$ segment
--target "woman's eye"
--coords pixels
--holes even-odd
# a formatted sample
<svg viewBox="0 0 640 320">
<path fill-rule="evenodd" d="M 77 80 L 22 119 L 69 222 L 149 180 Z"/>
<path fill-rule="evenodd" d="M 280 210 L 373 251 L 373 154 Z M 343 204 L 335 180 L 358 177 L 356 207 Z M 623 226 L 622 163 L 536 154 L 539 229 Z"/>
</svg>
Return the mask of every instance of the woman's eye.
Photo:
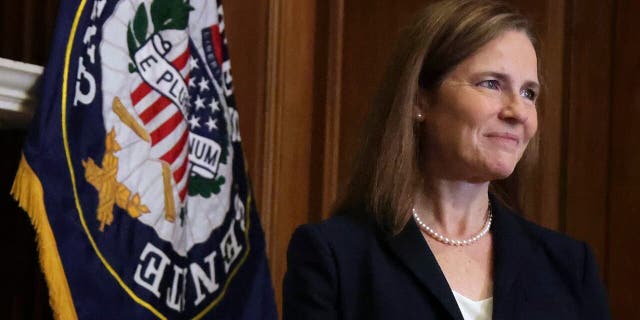
<svg viewBox="0 0 640 320">
<path fill-rule="evenodd" d="M 478 84 L 479 86 L 487 88 L 496 90 L 500 89 L 500 85 L 499 81 L 494 79 L 495 80 L 486 80 L 482 81 Z"/>
<path fill-rule="evenodd" d="M 532 101 L 535 101 L 537 94 L 534 90 L 530 89 L 522 89 L 520 95 Z"/>
</svg>

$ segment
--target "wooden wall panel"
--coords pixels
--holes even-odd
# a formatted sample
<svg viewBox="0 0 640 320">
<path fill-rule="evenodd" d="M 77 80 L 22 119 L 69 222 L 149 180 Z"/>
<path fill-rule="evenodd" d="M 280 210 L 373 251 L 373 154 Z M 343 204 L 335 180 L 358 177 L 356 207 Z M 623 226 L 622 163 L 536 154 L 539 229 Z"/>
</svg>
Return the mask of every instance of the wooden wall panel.
<svg viewBox="0 0 640 320">
<path fill-rule="evenodd" d="M 594 250 L 600 266 L 605 267 L 607 219 L 607 179 L 609 163 L 609 121 L 611 92 L 612 24 L 613 5 L 611 1 L 570 1 L 567 25 L 567 86 L 565 103 L 567 119 L 564 123 L 566 134 L 566 179 L 564 204 L 565 224 L 564 231 L 581 240 L 587 240 Z"/>
<path fill-rule="evenodd" d="M 416 0 L 394 1 L 380 1 L 353 0 L 345 2 L 344 17 L 344 41 L 340 117 L 340 144 L 336 146 L 339 150 L 338 193 L 351 173 L 354 158 L 360 144 L 363 125 L 377 89 L 381 80 L 400 28 L 409 21 L 418 9 L 433 1 Z"/>
<path fill-rule="evenodd" d="M 640 259 L 637 253 L 640 242 L 637 229 L 640 224 L 640 206 L 637 202 L 640 198 L 640 144 L 637 139 L 640 135 L 640 76 L 640 43 L 638 35 L 640 24 L 636 14 L 640 11 L 640 2 L 633 0 L 617 0 L 615 11 L 614 47 L 615 56 L 613 63 L 613 78 L 610 84 L 612 89 L 611 118 L 611 135 L 610 140 L 611 148 L 609 174 L 609 223 L 608 264 L 607 273 L 614 319 L 640 319 L 640 309 L 638 304 L 640 300 L 638 270 Z"/>
<path fill-rule="evenodd" d="M 282 280 L 286 267 L 286 252 L 289 240 L 294 229 L 299 225 L 309 221 L 310 164 L 313 159 L 311 155 L 311 137 L 314 78 L 314 63 L 315 1 L 279 0 L 271 0 L 269 8 L 266 97 L 265 132 L 264 137 L 265 153 L 262 171 L 264 182 L 263 192 L 257 196 L 263 203 L 263 225 L 267 233 L 268 252 L 278 307 L 280 307 Z"/>
<path fill-rule="evenodd" d="M 252 1 L 224 1 L 226 31 L 232 66 L 233 84 L 237 107 L 240 117 L 240 126 L 244 153 L 248 172 L 251 179 L 254 194 L 262 194 L 263 190 L 264 178 L 262 174 L 262 166 L 264 162 L 264 139 L 266 104 L 265 96 L 266 91 L 267 39 L 268 15 L 268 0 L 254 0 Z M 266 214 L 260 199 L 256 199 L 260 214 Z"/>
<path fill-rule="evenodd" d="M 314 156 L 311 164 L 311 173 L 312 187 L 310 195 L 310 221 L 316 221 L 330 216 L 332 207 L 337 195 L 337 188 L 339 177 L 340 153 L 339 154 L 340 137 L 342 84 L 344 19 L 344 0 L 317 1 L 316 16 L 315 72 L 314 101 L 312 136 L 312 152 Z"/>
</svg>

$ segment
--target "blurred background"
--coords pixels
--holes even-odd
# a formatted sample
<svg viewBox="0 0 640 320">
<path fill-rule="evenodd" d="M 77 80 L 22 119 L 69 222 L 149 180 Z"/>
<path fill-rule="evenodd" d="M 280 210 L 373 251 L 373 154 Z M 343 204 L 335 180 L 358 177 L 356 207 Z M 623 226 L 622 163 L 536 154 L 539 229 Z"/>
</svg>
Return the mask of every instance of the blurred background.
<svg viewBox="0 0 640 320">
<path fill-rule="evenodd" d="M 331 215 L 331 205 L 351 171 L 351 163 L 359 144 L 362 125 L 399 31 L 416 11 L 433 1 L 403 0 L 225 0 L 224 6 L 234 85 L 241 121 L 241 131 L 248 168 L 267 241 L 269 259 L 278 305 L 281 300 L 282 277 L 286 269 L 286 249 L 292 232 L 299 224 L 319 221 Z M 539 36 L 545 89 L 540 106 L 540 143 L 532 149 L 532 166 L 513 177 L 513 187 L 519 191 L 521 210 L 530 220 L 588 242 L 595 251 L 608 292 L 614 319 L 640 319 L 640 282 L 636 268 L 640 264 L 638 227 L 640 223 L 640 91 L 640 0 L 509 0 L 513 5 L 531 19 Z M 0 204 L 5 213 L 1 229 L 6 275 L 3 286 L 12 292 L 0 307 L 0 317 L 7 319 L 51 319 L 46 288 L 37 261 L 34 233 L 27 217 L 8 194 L 17 166 L 26 128 L 5 127 L 0 130 L 3 151 Z M 46 66 L 59 0 L 2 1 L 0 5 L 0 57 Z"/>
</svg>

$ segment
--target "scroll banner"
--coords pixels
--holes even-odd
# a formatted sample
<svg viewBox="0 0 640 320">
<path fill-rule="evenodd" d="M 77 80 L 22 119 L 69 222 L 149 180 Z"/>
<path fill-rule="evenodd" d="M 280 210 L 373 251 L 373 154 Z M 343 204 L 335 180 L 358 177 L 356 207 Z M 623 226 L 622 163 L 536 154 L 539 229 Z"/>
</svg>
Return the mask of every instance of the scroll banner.
<svg viewBox="0 0 640 320">
<path fill-rule="evenodd" d="M 149 86 L 171 100 L 174 105 L 178 106 L 185 116 L 187 114 L 186 108 L 188 104 L 188 90 L 180 73 L 164 57 L 171 49 L 171 42 L 163 40 L 159 34 L 152 34 L 151 39 L 135 52 L 135 62 L 140 75 Z"/>
<path fill-rule="evenodd" d="M 221 3 L 213 0 L 70 0 L 61 3 L 51 56 L 44 73 L 40 103 L 31 125 L 12 193 L 29 215 L 37 232 L 40 260 L 50 292 L 50 300 L 56 319 L 277 319 L 272 285 L 265 252 L 265 242 L 245 168 Z"/>
</svg>

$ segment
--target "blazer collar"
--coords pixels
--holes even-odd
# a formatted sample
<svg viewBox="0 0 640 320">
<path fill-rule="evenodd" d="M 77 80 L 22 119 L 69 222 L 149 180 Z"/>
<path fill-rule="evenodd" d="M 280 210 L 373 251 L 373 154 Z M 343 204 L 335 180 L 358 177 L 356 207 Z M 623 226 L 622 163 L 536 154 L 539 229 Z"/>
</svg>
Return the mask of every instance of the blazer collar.
<svg viewBox="0 0 640 320">
<path fill-rule="evenodd" d="M 431 292 L 455 320 L 463 320 L 463 317 L 459 309 L 448 283 L 433 254 L 414 220 L 410 219 L 400 233 L 388 239 L 388 243 L 392 251 L 411 271 L 417 278 L 419 282 L 431 291 Z"/>
<path fill-rule="evenodd" d="M 493 253 L 494 264 L 493 315 L 495 319 L 509 319 L 513 313 L 515 295 L 510 293 L 513 285 L 526 258 L 530 256 L 531 243 L 524 229 L 512 212 L 492 196 L 490 196 L 493 218 L 491 230 L 494 248 Z M 414 220 L 410 219 L 400 233 L 387 239 L 390 249 L 408 269 L 412 272 L 419 282 L 431 292 L 454 319 L 461 320 L 463 319 L 450 287 L 437 261 Z"/>
</svg>

